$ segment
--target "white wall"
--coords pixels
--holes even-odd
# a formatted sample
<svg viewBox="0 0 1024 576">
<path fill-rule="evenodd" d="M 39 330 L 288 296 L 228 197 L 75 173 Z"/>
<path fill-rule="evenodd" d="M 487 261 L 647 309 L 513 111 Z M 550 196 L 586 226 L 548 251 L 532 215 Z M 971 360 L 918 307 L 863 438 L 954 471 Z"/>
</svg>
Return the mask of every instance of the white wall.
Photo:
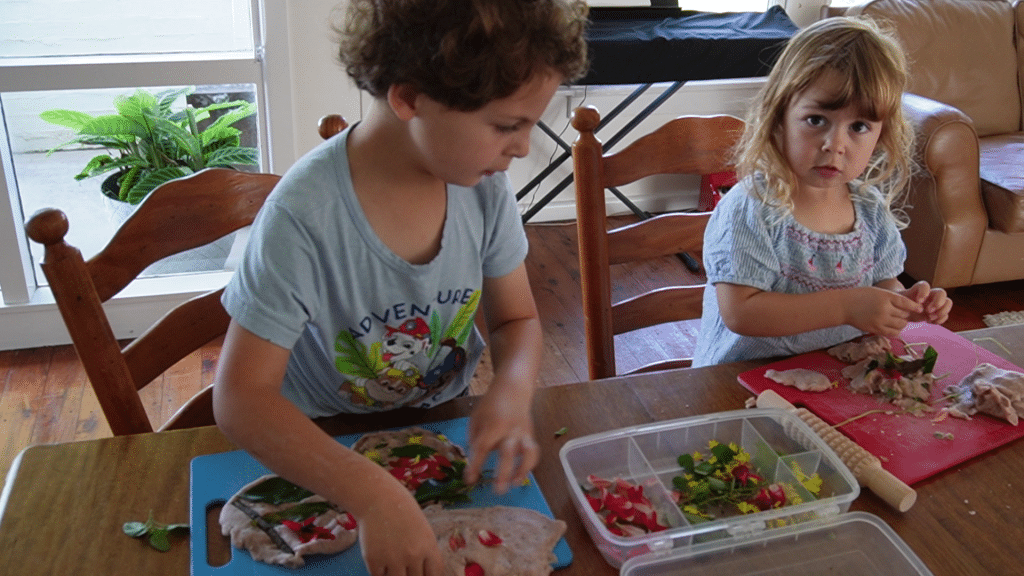
<svg viewBox="0 0 1024 576">
<path fill-rule="evenodd" d="M 294 144 L 296 158 L 315 147 L 321 140 L 317 132 L 317 123 L 322 116 L 329 114 L 341 114 L 351 123 L 360 118 L 360 92 L 349 78 L 336 58 L 336 44 L 331 26 L 332 18 L 339 20 L 348 1 L 328 0 L 287 0 L 291 77 L 287 81 L 291 84 Z"/>
<path fill-rule="evenodd" d="M 348 78 L 335 58 L 334 39 L 328 21 L 335 7 L 342 9 L 345 3 L 336 4 L 336 0 L 287 0 L 290 37 L 293 129 L 296 158 L 321 142 L 315 129 L 318 119 L 325 114 L 340 113 L 351 122 L 360 118 L 360 92 Z M 673 117 L 684 114 L 728 113 L 743 117 L 747 101 L 755 94 L 760 80 L 739 80 L 718 82 L 695 82 L 685 86 L 633 132 L 634 136 L 645 132 Z M 542 119 L 557 133 L 564 131 L 562 139 L 571 143 L 576 133 L 568 124 L 570 111 L 583 100 L 604 112 L 610 111 L 633 87 L 613 87 L 567 88 L 559 91 Z M 624 189 L 641 208 L 654 211 L 696 207 L 697 183 L 695 179 L 681 178 L 660 181 L 643 188 Z M 513 163 L 509 173 L 515 188 L 519 190 L 547 165 L 550 158 L 564 152 L 544 134 L 536 129 L 528 157 Z M 530 221 L 562 220 L 574 218 L 571 185 Z M 533 199 L 537 199 L 571 172 L 571 163 L 567 162 L 542 182 L 537 193 L 528 194 L 521 203 L 525 210 Z M 635 113 L 658 95 L 662 85 L 651 89 L 629 109 Z M 618 131 L 614 123 L 598 135 L 604 137 Z M 629 113 L 622 113 L 618 126 L 630 118 Z M 626 138 L 617 146 L 623 146 L 632 139 Z"/>
</svg>

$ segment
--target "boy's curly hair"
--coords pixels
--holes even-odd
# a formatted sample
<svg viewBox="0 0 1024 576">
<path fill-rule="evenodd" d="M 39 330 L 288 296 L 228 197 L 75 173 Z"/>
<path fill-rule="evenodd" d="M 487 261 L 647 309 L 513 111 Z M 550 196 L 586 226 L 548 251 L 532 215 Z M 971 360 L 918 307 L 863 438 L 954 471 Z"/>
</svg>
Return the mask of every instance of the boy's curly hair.
<svg viewBox="0 0 1024 576">
<path fill-rule="evenodd" d="M 585 32 L 587 7 L 583 0 L 351 0 L 343 26 L 335 28 L 340 36 L 339 58 L 358 86 L 376 97 L 384 96 L 392 84 L 408 84 L 437 102 L 459 111 L 474 111 L 493 100 L 510 96 L 544 67 L 552 69 L 567 81 L 575 80 L 587 72 Z"/>
<path fill-rule="evenodd" d="M 877 186 L 881 190 L 898 226 L 905 227 L 907 218 L 897 202 L 908 185 L 913 169 L 912 157 L 913 130 L 902 113 L 902 96 L 907 83 L 908 67 L 904 52 L 895 37 L 867 18 L 836 17 L 819 21 L 798 32 L 787 44 L 750 109 L 745 132 L 738 146 L 737 170 L 741 177 L 762 173 L 765 178 L 768 203 L 788 210 L 792 210 L 792 194 L 797 185 L 795 176 L 788 167 L 781 141 L 781 128 L 787 108 L 800 93 L 827 73 L 837 72 L 844 81 L 828 106 L 838 109 L 853 103 L 867 119 L 883 122 L 875 152 L 864 173 L 863 182 Z"/>
</svg>

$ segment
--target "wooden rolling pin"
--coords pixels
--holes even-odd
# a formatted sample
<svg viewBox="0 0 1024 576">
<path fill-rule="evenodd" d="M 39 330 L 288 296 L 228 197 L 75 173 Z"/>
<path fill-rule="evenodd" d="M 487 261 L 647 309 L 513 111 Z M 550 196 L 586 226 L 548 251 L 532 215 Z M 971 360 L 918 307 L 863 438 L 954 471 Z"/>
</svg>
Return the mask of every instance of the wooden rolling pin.
<svg viewBox="0 0 1024 576">
<path fill-rule="evenodd" d="M 756 402 L 757 408 L 781 408 L 792 412 L 811 427 L 837 454 L 845 465 L 850 469 L 861 486 L 868 488 L 891 506 L 901 512 L 907 512 L 915 503 L 917 495 L 915 490 L 883 468 L 879 459 L 805 408 L 797 408 L 779 394 L 771 390 L 765 390 L 758 395 Z"/>
</svg>

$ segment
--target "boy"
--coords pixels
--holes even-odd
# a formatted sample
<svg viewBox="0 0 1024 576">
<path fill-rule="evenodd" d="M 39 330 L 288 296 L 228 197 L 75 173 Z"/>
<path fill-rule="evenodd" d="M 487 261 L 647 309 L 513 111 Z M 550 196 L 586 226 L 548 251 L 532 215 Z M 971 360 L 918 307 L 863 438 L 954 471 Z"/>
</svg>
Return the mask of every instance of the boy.
<svg viewBox="0 0 1024 576">
<path fill-rule="evenodd" d="M 213 395 L 217 422 L 226 435 L 278 474 L 338 504 L 357 518 L 363 556 L 371 574 L 440 574 L 440 557 L 431 529 L 411 494 L 381 467 L 341 445 L 321 431 L 309 418 L 341 413 L 370 412 L 402 406 L 429 407 L 465 393 L 484 344 L 472 321 L 481 305 L 493 348 L 494 379 L 470 418 L 467 481 L 476 481 L 488 452 L 498 450 L 495 490 L 522 480 L 539 458 L 529 411 L 541 348 L 541 331 L 523 262 L 528 247 L 505 171 L 513 158 L 527 155 L 531 128 L 538 122 L 559 84 L 585 73 L 585 4 L 577 0 L 352 0 L 342 35 L 340 54 L 350 76 L 374 98 L 365 119 L 298 161 L 273 192 L 255 223 L 246 256 L 222 299 L 232 320 L 222 351 Z"/>
</svg>

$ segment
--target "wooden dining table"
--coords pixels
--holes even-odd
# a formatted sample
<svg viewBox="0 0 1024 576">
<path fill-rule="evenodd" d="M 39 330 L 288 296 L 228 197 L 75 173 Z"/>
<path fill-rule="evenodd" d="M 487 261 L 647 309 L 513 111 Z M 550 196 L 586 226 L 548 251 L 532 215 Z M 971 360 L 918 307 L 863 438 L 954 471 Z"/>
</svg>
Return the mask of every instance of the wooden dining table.
<svg viewBox="0 0 1024 576">
<path fill-rule="evenodd" d="M 151 512 L 161 522 L 189 523 L 190 461 L 197 456 L 238 449 L 214 427 L 28 447 L 15 459 L 0 497 L 0 575 L 182 575 L 190 573 L 190 546 L 187 538 L 173 538 L 170 552 L 159 552 L 121 532 L 125 521 L 144 521 Z M 661 372 L 542 388 L 536 392 L 534 407 L 536 432 L 543 458 L 532 474 L 555 516 L 567 522 L 566 540 L 574 556 L 570 565 L 555 572 L 555 576 L 585 576 L 618 574 L 600 555 L 575 511 L 557 452 L 570 439 L 628 426 L 709 413 L 743 409 L 751 394 L 737 383 L 737 374 L 764 364 L 764 360 Z M 980 576 L 1022 574 L 1024 553 L 1024 442 L 1015 440 L 916 484 L 917 504 L 901 514 L 864 489 L 850 508 L 881 516 L 937 576 Z M 477 399 L 467 396 L 429 410 L 404 410 L 381 414 L 320 420 L 321 427 L 334 436 L 469 416 Z M 1024 325 L 963 332 L 964 337 L 1020 366 L 1024 364 Z M 216 558 L 226 543 L 212 538 L 210 558 Z"/>
</svg>

